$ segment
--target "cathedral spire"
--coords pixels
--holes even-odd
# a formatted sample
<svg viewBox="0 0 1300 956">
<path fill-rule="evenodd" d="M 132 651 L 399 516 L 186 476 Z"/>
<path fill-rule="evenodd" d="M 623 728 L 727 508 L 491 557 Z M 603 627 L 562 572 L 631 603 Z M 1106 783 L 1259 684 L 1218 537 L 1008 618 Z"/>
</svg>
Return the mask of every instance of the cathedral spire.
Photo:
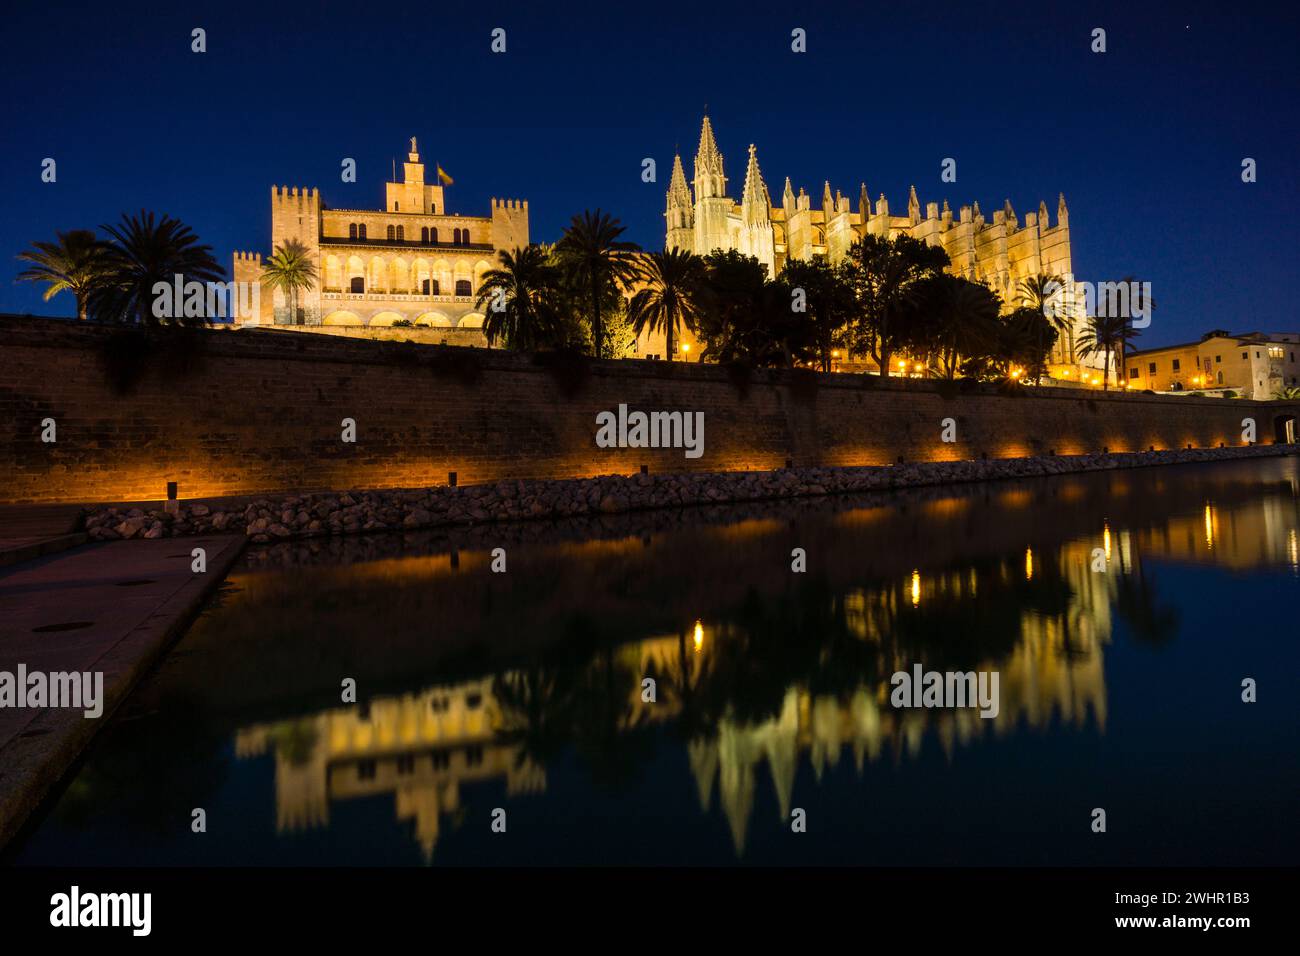
<svg viewBox="0 0 1300 956">
<path fill-rule="evenodd" d="M 699 145 L 695 159 L 695 187 L 697 199 L 722 197 L 726 195 L 725 185 L 726 179 L 723 169 L 723 157 L 717 147 L 709 116 L 704 115 Z"/>
<path fill-rule="evenodd" d="M 691 203 L 691 195 L 685 177 L 680 153 L 674 155 L 674 160 L 669 187 L 667 195 L 669 208 L 684 206 L 689 207 Z"/>
<path fill-rule="evenodd" d="M 822 202 L 822 208 L 825 214 L 827 222 L 834 214 L 834 207 L 833 200 L 829 184 L 829 181 L 825 181 Z"/>
<path fill-rule="evenodd" d="M 909 221 L 914 225 L 920 221 L 920 205 L 916 190 L 913 184 L 910 189 L 908 208 Z"/>
<path fill-rule="evenodd" d="M 1058 208 L 1058 226 L 1068 224 L 1068 210 L 1063 193 L 1059 193 Z"/>
<path fill-rule="evenodd" d="M 869 219 L 871 212 L 871 204 L 869 198 L 869 194 L 864 181 L 860 186 L 859 205 L 859 213 L 863 222 L 865 222 Z"/>
<path fill-rule="evenodd" d="M 770 197 L 757 162 L 755 145 L 751 144 L 749 148 L 749 155 L 742 200 L 742 214 L 747 224 L 769 221 Z"/>
<path fill-rule="evenodd" d="M 782 205 L 786 212 L 788 218 L 792 213 L 795 206 L 795 198 L 790 178 L 786 176 L 782 199 Z"/>
</svg>

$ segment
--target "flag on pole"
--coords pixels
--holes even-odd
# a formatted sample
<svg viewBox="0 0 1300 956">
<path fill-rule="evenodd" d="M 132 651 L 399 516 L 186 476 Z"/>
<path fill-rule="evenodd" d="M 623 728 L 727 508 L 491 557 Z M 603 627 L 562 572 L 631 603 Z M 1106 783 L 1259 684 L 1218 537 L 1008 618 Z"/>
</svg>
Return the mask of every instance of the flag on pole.
<svg viewBox="0 0 1300 956">
<path fill-rule="evenodd" d="M 440 165 L 435 164 L 437 169 L 438 184 L 446 186 L 452 185 L 454 181 L 452 177 L 444 171 Z"/>
</svg>

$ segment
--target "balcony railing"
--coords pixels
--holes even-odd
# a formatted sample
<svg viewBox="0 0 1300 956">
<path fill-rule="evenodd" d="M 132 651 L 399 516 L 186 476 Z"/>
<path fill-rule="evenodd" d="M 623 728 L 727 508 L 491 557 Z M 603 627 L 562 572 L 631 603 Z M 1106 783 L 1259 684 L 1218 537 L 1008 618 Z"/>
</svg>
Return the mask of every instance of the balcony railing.
<svg viewBox="0 0 1300 956">
<path fill-rule="evenodd" d="M 321 236 L 319 241 L 322 246 L 344 246 L 381 247 L 411 249 L 423 249 L 445 251 L 492 252 L 495 247 L 490 243 L 477 243 L 431 242 L 407 239 L 403 240 L 380 238 L 354 238 Z"/>
<path fill-rule="evenodd" d="M 472 295 L 426 295 L 419 293 L 368 291 L 361 293 L 335 289 L 324 289 L 321 294 L 322 299 L 333 300 L 390 301 L 444 303 L 472 303 L 476 298 Z"/>
</svg>

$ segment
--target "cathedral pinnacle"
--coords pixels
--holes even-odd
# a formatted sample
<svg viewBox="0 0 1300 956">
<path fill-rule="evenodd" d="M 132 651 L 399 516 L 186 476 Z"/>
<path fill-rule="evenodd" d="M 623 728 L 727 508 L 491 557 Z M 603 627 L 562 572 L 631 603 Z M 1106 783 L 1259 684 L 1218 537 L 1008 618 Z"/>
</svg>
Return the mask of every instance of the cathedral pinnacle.
<svg viewBox="0 0 1300 956">
<path fill-rule="evenodd" d="M 749 157 L 742 199 L 742 211 L 747 223 L 767 221 L 769 218 L 770 198 L 757 161 L 755 145 L 751 144 L 749 148 Z"/>
<path fill-rule="evenodd" d="M 710 120 L 706 113 L 703 119 L 701 134 L 695 161 L 695 186 L 697 199 L 722 197 L 726 195 L 725 188 L 726 179 L 723 170 L 723 158 L 717 147 Z"/>
</svg>

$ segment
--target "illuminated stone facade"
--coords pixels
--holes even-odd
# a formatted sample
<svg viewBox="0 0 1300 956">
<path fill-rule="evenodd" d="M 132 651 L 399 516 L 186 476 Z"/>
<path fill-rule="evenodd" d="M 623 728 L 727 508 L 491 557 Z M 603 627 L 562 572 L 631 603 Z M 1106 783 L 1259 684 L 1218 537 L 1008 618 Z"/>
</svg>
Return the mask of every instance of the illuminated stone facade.
<svg viewBox="0 0 1300 956">
<path fill-rule="evenodd" d="M 244 325 L 271 325 L 318 331 L 334 328 L 390 327 L 399 322 L 432 330 L 438 340 L 482 345 L 483 316 L 473 304 L 482 274 L 497 264 L 497 251 L 529 244 L 528 201 L 492 199 L 490 216 L 469 216 L 449 213 L 445 198 L 446 175 L 435 169 L 432 183 L 425 180 L 425 168 L 413 137 L 400 182 L 387 182 L 383 210 L 332 209 L 322 202 L 318 188 L 272 187 L 272 250 L 291 239 L 303 243 L 318 268 L 318 282 L 298 295 L 298 315 L 292 316 L 284 293 L 261 288 L 261 313 Z M 259 253 L 235 252 L 232 273 L 236 281 L 259 282 L 264 264 Z"/>
<path fill-rule="evenodd" d="M 1285 389 L 1300 386 L 1300 333 L 1263 334 L 1255 332 L 1232 335 L 1223 330 L 1206 334 L 1199 342 L 1131 352 L 1126 355 L 1124 374 L 1129 388 L 1159 391 L 1232 390 L 1239 396 L 1261 401 L 1273 399 Z"/>
<path fill-rule="evenodd" d="M 780 205 L 773 205 L 759 166 L 756 148 L 751 144 L 740 203 L 728 197 L 723 161 L 708 116 L 704 117 L 692 184 L 688 186 L 680 155 L 675 156 L 666 205 L 666 246 L 705 255 L 715 250 L 734 250 L 758 258 L 774 277 L 788 262 L 824 255 L 832 262 L 843 260 L 853 242 L 868 234 L 891 238 L 905 235 L 944 249 L 951 261 L 950 272 L 986 284 L 1000 296 L 1007 311 L 1019 305 L 1019 283 L 1041 274 L 1072 278 L 1069 215 L 1063 194 L 1058 201 L 1055 226 L 1050 223 L 1046 202 L 1020 220 L 1009 200 L 987 220 L 977 201 L 953 213 L 947 202 L 922 204 L 912 186 L 905 215 L 892 214 L 883 192 L 873 205 L 865 183 L 860 186 L 856 211 L 849 198 L 825 183 L 818 208 L 801 187 L 797 195 L 787 177 Z M 1062 335 L 1050 360 L 1055 365 L 1076 366 L 1080 363 L 1074 346 L 1083 327 L 1083 316 L 1076 318 L 1073 334 Z"/>
</svg>

